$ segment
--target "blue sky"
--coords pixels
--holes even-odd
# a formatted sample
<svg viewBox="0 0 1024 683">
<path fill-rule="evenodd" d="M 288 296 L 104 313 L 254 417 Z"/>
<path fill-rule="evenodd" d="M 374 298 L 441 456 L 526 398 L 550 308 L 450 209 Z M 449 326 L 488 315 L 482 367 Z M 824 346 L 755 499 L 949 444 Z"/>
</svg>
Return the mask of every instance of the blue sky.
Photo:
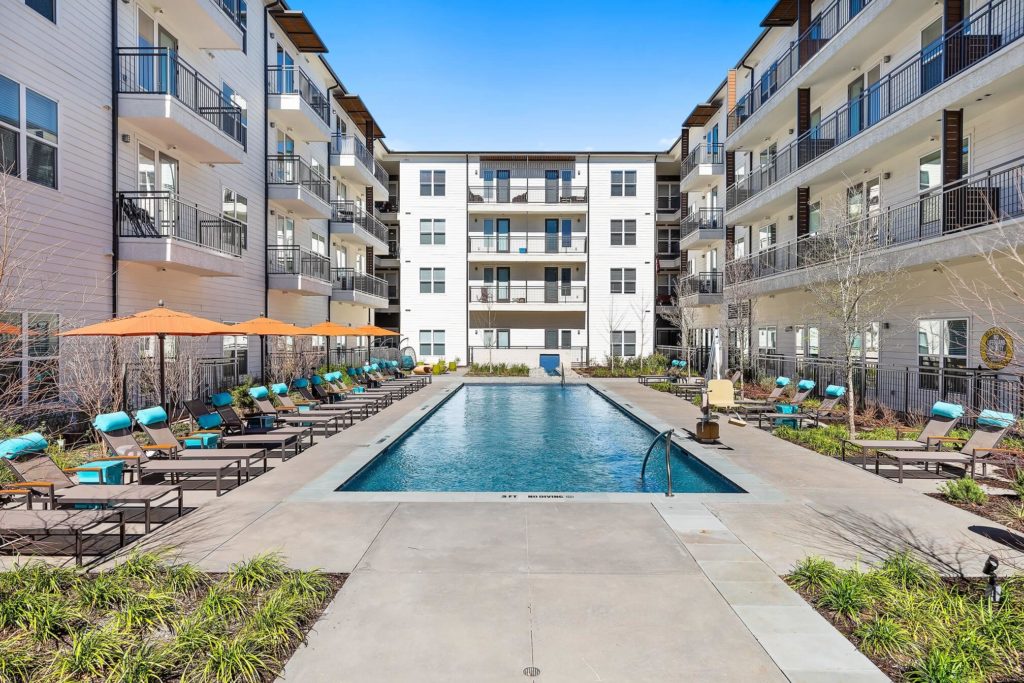
<svg viewBox="0 0 1024 683">
<path fill-rule="evenodd" d="M 385 132 L 388 147 L 399 150 L 661 150 L 674 140 L 684 117 L 716 87 L 760 32 L 759 24 L 773 0 L 522 0 L 515 2 L 400 0 L 354 4 L 332 0 L 293 0 L 290 6 L 306 11 L 330 50 L 327 57 L 349 90 L 361 95 Z"/>
</svg>

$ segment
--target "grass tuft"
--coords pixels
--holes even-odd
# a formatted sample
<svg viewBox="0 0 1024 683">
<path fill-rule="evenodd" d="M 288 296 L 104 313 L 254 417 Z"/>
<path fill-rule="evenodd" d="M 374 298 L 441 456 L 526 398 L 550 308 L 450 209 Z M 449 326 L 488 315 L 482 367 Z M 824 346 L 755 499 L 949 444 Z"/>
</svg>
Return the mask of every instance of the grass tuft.
<svg viewBox="0 0 1024 683">
<path fill-rule="evenodd" d="M 268 589 L 285 578 L 287 571 L 280 553 L 265 553 L 257 555 L 246 561 L 233 565 L 229 573 L 229 581 L 234 587 L 250 592 Z"/>
<path fill-rule="evenodd" d="M 979 484 L 974 480 L 970 478 L 964 478 L 957 480 L 947 481 L 939 488 L 939 492 L 952 502 L 981 505 L 987 502 L 988 496 Z"/>
<path fill-rule="evenodd" d="M 822 590 L 839 576 L 840 571 L 833 562 L 817 557 L 811 556 L 799 562 L 789 576 L 789 581 L 795 588 L 818 592 Z"/>
</svg>

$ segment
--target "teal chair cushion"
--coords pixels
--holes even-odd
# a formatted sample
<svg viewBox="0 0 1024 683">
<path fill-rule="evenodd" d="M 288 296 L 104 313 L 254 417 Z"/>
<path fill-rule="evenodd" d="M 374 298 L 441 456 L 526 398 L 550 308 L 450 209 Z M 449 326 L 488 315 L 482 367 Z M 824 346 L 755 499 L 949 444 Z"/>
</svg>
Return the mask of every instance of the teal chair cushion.
<svg viewBox="0 0 1024 683">
<path fill-rule="evenodd" d="M 148 426 L 161 423 L 165 423 L 169 420 L 166 411 L 161 406 L 155 406 L 137 411 L 135 415 L 137 422 L 143 425 Z"/>
<path fill-rule="evenodd" d="M 99 431 L 105 433 L 118 430 L 131 428 L 132 423 L 131 419 L 127 413 L 121 411 L 97 415 L 92 424 Z"/>
<path fill-rule="evenodd" d="M 311 381 L 313 385 L 319 385 L 323 383 L 323 379 L 318 375 L 314 375 L 311 377 Z"/>
<path fill-rule="evenodd" d="M 221 392 L 214 394 L 211 398 L 211 402 L 213 406 L 218 407 L 230 406 L 233 402 L 233 398 L 230 392 Z"/>
<path fill-rule="evenodd" d="M 33 453 L 42 451 L 46 449 L 48 445 L 47 440 L 39 432 L 32 432 L 23 435 L 5 440 L 0 443 L 0 457 L 9 459 L 13 459 L 25 453 Z"/>
<path fill-rule="evenodd" d="M 276 383 L 270 386 L 274 393 L 278 395 L 287 395 L 288 391 L 288 385 L 284 383 Z"/>
<path fill-rule="evenodd" d="M 797 387 L 798 391 L 804 392 L 812 390 L 815 386 L 815 381 L 807 379 L 803 379 L 798 382 Z"/>
<path fill-rule="evenodd" d="M 222 424 L 221 416 L 217 413 L 212 413 L 208 414 L 202 415 L 197 418 L 197 423 L 201 429 L 214 429 L 219 428 Z"/>
<path fill-rule="evenodd" d="M 263 386 L 250 388 L 248 394 L 254 399 L 258 400 L 262 400 L 268 398 L 269 392 L 267 388 Z"/>
<path fill-rule="evenodd" d="M 949 418 L 950 419 L 957 419 L 963 416 L 964 412 L 964 409 L 961 405 L 943 402 L 936 402 L 933 406 L 931 412 L 932 416 Z"/>
<path fill-rule="evenodd" d="M 788 386 L 791 382 L 790 378 L 783 376 L 779 376 L 775 382 L 776 387 L 782 388 Z"/>
<path fill-rule="evenodd" d="M 982 411 L 977 420 L 977 424 L 980 425 L 996 427 L 1001 429 L 1013 426 L 1016 421 L 1015 416 L 1011 413 L 999 412 L 987 409 Z"/>
<path fill-rule="evenodd" d="M 828 385 L 825 390 L 825 396 L 829 398 L 840 398 L 845 395 L 846 391 L 845 387 L 840 386 L 836 385 Z"/>
<path fill-rule="evenodd" d="M 307 388 L 309 385 L 309 381 L 304 378 L 298 378 L 293 381 L 293 386 L 298 389 Z"/>
</svg>

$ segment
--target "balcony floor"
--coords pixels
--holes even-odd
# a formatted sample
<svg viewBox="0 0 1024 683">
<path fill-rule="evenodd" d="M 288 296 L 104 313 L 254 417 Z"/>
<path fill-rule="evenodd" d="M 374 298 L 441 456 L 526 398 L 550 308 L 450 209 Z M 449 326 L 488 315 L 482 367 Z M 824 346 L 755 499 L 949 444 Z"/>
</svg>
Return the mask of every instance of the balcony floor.
<svg viewBox="0 0 1024 683">
<path fill-rule="evenodd" d="M 119 237 L 119 261 L 144 264 L 163 269 L 171 270 L 209 277 L 241 277 L 244 273 L 244 263 L 242 258 L 219 252 L 187 242 L 170 238 L 149 238 Z"/>
</svg>

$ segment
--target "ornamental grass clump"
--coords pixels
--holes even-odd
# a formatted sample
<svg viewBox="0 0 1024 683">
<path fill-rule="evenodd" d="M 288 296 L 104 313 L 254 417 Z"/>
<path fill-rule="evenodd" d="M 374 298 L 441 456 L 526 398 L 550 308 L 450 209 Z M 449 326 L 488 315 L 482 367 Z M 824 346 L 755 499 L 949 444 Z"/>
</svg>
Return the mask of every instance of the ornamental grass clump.
<svg viewBox="0 0 1024 683">
<path fill-rule="evenodd" d="M 946 481 L 939 489 L 939 492 L 952 502 L 965 504 L 984 505 L 988 500 L 988 495 L 976 481 L 967 477 L 957 480 Z"/>
</svg>

